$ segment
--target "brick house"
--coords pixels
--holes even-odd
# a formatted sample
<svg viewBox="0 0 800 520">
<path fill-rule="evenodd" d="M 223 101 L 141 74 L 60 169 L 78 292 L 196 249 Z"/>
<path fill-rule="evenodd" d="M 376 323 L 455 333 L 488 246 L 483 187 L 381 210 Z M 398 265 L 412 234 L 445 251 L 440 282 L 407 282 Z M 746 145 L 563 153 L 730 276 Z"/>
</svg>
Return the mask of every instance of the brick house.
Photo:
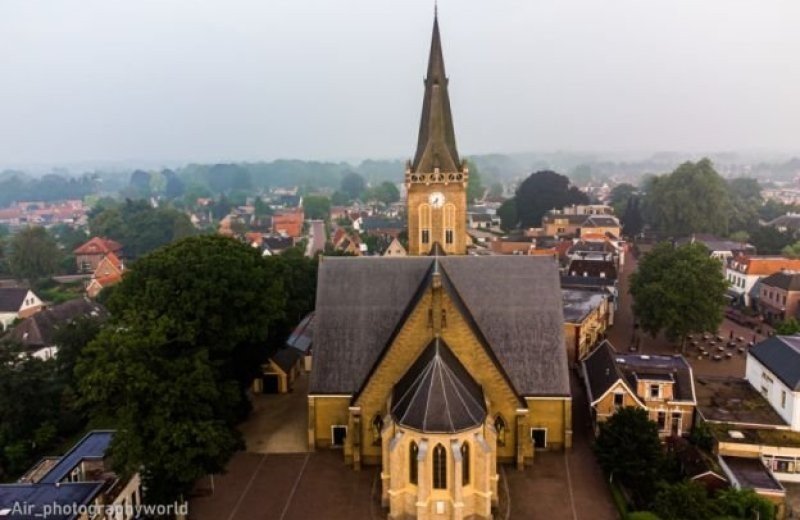
<svg viewBox="0 0 800 520">
<path fill-rule="evenodd" d="M 688 434 L 692 427 L 696 400 L 692 368 L 682 355 L 659 355 L 618 354 L 609 341 L 604 341 L 582 361 L 582 374 L 585 381 L 592 415 L 596 425 L 607 420 L 621 407 L 638 407 L 648 412 L 650 419 L 658 424 L 659 435 L 663 438 Z"/>
<path fill-rule="evenodd" d="M 750 306 L 752 302 L 752 297 L 751 293 L 759 280 L 778 272 L 786 270 L 800 270 L 800 259 L 792 259 L 780 256 L 754 256 L 739 254 L 729 259 L 725 272 L 726 278 L 730 285 L 729 294 L 736 300 L 746 306 Z"/>
<path fill-rule="evenodd" d="M 782 271 L 771 275 L 761 280 L 760 286 L 758 307 L 767 322 L 774 323 L 791 318 L 797 317 L 800 303 L 800 273 Z"/>
<path fill-rule="evenodd" d="M 73 252 L 75 256 L 78 271 L 82 273 L 94 272 L 101 261 L 107 254 L 112 253 L 118 257 L 122 257 L 122 252 L 123 246 L 117 242 L 106 238 L 98 237 L 94 237 L 77 248 Z"/>
</svg>

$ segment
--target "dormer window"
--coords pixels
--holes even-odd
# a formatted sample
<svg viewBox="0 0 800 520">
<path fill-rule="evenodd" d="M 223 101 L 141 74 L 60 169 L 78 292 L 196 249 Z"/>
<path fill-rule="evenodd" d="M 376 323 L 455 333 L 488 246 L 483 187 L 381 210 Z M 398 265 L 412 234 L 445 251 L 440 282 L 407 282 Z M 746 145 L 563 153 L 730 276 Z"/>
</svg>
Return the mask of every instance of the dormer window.
<svg viewBox="0 0 800 520">
<path fill-rule="evenodd" d="M 649 397 L 652 399 L 657 399 L 661 397 L 661 385 L 657 384 L 650 384 L 649 387 Z"/>
</svg>

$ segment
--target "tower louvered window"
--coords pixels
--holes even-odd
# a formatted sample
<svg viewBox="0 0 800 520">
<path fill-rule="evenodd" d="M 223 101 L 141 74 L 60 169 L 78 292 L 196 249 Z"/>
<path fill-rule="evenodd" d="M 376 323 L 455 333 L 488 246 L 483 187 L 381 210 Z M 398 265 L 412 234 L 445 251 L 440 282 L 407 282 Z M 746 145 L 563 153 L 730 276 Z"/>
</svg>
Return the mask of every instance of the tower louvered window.
<svg viewBox="0 0 800 520">
<path fill-rule="evenodd" d="M 419 210 L 420 243 L 425 244 L 431 243 L 430 242 L 431 214 L 431 207 L 427 204 L 421 204 Z"/>
</svg>

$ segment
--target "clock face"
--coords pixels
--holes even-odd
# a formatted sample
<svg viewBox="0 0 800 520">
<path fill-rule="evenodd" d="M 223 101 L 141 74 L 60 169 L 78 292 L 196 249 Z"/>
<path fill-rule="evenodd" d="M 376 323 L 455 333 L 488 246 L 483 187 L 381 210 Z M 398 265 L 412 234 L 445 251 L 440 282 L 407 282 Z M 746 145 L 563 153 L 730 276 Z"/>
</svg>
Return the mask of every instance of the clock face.
<svg viewBox="0 0 800 520">
<path fill-rule="evenodd" d="M 441 192 L 434 192 L 429 195 L 428 201 L 430 205 L 436 208 L 440 208 L 443 206 L 445 198 Z"/>
</svg>

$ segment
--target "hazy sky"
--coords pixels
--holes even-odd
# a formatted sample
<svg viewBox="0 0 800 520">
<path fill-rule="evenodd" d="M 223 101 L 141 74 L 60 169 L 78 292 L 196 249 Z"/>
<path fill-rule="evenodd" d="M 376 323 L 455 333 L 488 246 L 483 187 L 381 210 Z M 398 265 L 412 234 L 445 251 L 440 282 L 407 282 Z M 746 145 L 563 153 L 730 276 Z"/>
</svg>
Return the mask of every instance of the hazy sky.
<svg viewBox="0 0 800 520">
<path fill-rule="evenodd" d="M 411 157 L 416 139 L 433 11 L 433 0 L 0 0 L 0 164 L 93 160 L 248 160 L 284 158 L 341 159 L 371 157 Z M 439 13 L 457 137 L 461 154 L 539 150 L 800 150 L 800 0 L 440 0 Z"/>
</svg>

